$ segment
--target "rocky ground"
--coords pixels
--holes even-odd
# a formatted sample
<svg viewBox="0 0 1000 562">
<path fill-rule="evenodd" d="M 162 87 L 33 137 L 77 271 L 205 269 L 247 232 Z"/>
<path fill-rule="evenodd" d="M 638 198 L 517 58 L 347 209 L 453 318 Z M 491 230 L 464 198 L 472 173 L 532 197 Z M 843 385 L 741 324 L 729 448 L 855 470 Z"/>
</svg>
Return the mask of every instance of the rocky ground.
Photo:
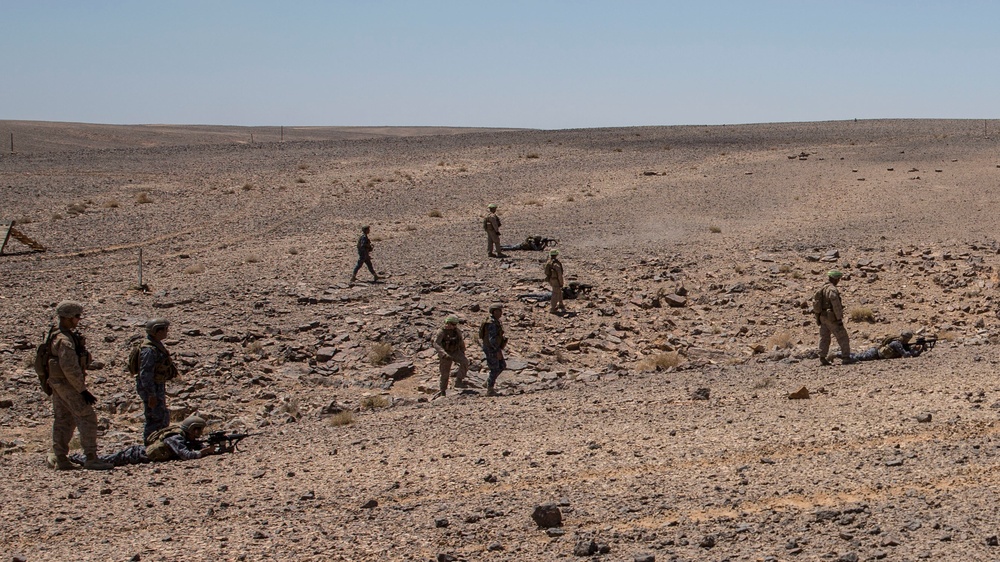
<svg viewBox="0 0 1000 562">
<path fill-rule="evenodd" d="M 1000 171 L 995 121 L 883 121 L 551 131 L 316 129 L 281 142 L 246 128 L 112 127 L 0 121 L 0 140 L 16 130 L 16 154 L 0 154 L 1 214 L 49 249 L 36 254 L 12 240 L 0 260 L 0 518 L 0 555 L 17 560 L 534 560 L 591 556 L 598 560 L 993 560 L 1000 557 L 996 482 L 1000 453 L 997 292 L 1000 266 L 995 190 Z M 28 365 L 33 349 L 64 297 L 85 304 L 83 330 L 102 367 L 88 376 L 99 407 L 102 453 L 139 442 L 143 412 L 123 366 L 132 342 L 150 316 L 173 321 L 170 348 L 183 366 L 181 378 L 167 387 L 173 417 L 202 413 L 219 429 L 254 431 L 235 455 L 117 469 L 108 473 L 47 470 L 51 408 Z M 475 335 L 492 302 L 505 302 L 510 368 L 500 379 L 501 398 L 486 398 L 478 388 L 429 402 L 436 387 L 436 363 L 429 339 L 447 314 L 460 316 L 478 384 L 484 378 Z M 906 327 L 941 339 L 935 349 L 919 358 L 820 368 L 809 300 L 832 267 L 841 268 L 852 344 L 859 351 Z M 504 260 L 487 259 L 481 217 L 490 201 L 499 204 L 505 244 L 536 234 L 558 239 L 568 280 L 595 285 L 563 318 L 517 296 L 544 290 L 541 252 L 513 252 Z M 360 225 L 370 223 L 381 282 L 348 284 Z M 140 249 L 146 290 L 137 289 Z M 804 386 L 809 398 L 788 399 Z"/>
</svg>

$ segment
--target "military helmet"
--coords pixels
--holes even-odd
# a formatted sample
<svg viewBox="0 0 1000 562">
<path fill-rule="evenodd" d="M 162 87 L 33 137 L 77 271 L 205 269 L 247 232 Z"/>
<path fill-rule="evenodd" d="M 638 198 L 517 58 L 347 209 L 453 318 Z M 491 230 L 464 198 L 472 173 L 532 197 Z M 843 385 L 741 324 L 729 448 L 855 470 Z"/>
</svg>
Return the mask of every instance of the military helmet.
<svg viewBox="0 0 1000 562">
<path fill-rule="evenodd" d="M 83 309 L 82 305 L 78 302 L 66 300 L 59 303 L 56 308 L 57 315 L 62 318 L 71 318 L 82 315 Z"/>
<path fill-rule="evenodd" d="M 452 324 L 456 325 L 459 324 L 459 319 L 455 316 L 448 316 L 445 320 L 445 324 Z"/>
<path fill-rule="evenodd" d="M 170 324 L 169 320 L 162 318 L 155 318 L 148 320 L 145 326 L 147 334 L 152 334 L 162 329 L 169 328 Z"/>
<path fill-rule="evenodd" d="M 552 256 L 554 257 L 559 255 L 559 250 L 555 249 L 554 249 L 549 252 L 550 256 Z"/>
<path fill-rule="evenodd" d="M 205 428 L 207 424 L 206 420 L 199 416 L 195 415 L 191 415 L 184 419 L 180 424 L 181 429 L 185 431 L 189 431 L 193 429 L 200 428 Z"/>
<path fill-rule="evenodd" d="M 829 279 L 839 279 L 843 277 L 843 273 L 841 271 L 837 270 L 830 270 L 827 275 Z"/>
<path fill-rule="evenodd" d="M 498 208 L 497 204 L 489 204 L 488 207 L 489 210 L 495 210 Z"/>
<path fill-rule="evenodd" d="M 500 303 L 495 303 L 490 305 L 489 310 L 491 313 L 496 310 L 503 310 L 503 305 Z"/>
<path fill-rule="evenodd" d="M 902 332 L 900 336 L 901 340 L 909 342 L 908 341 L 913 338 L 914 334 L 912 331 L 907 330 L 907 331 Z"/>
</svg>

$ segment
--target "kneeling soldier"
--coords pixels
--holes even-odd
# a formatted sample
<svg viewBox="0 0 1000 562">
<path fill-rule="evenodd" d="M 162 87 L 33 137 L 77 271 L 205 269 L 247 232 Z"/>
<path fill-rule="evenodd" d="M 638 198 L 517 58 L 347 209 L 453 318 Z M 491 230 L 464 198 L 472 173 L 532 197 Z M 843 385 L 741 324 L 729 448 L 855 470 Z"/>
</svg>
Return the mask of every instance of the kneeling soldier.
<svg viewBox="0 0 1000 562">
<path fill-rule="evenodd" d="M 462 334 L 458 327 L 459 319 L 453 315 L 446 318 L 444 326 L 437 333 L 432 346 L 438 352 L 440 373 L 439 391 L 434 398 L 445 396 L 449 381 L 451 368 L 453 363 L 458 365 L 458 370 L 455 377 L 455 387 L 462 387 L 466 385 L 464 379 L 470 366 L 465 354 L 466 348 Z"/>
</svg>

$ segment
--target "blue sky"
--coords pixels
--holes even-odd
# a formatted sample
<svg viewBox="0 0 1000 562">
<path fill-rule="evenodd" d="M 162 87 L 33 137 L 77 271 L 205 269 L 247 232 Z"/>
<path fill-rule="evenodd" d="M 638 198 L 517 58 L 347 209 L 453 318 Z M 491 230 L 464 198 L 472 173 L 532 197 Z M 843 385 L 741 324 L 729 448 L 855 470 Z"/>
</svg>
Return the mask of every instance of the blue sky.
<svg viewBox="0 0 1000 562">
<path fill-rule="evenodd" d="M 1000 76 L 993 65 L 1000 59 L 1000 2 L 978 1 L 658 1 L 353 0 L 267 2 L 252 0 L 90 1 L 0 0 L 0 118 L 105 123 L 358 126 L 405 125 L 559 128 L 808 121 L 862 118 L 996 118 Z"/>
</svg>

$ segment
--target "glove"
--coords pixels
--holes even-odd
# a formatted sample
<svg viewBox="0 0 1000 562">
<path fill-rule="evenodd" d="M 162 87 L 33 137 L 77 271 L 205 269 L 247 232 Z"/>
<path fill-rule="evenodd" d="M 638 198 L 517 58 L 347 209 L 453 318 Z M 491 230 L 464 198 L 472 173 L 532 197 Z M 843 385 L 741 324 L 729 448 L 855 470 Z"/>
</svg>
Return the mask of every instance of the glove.
<svg viewBox="0 0 1000 562">
<path fill-rule="evenodd" d="M 92 405 L 97 402 L 97 398 L 88 391 L 85 390 L 80 393 L 83 399 L 87 405 Z"/>
</svg>

